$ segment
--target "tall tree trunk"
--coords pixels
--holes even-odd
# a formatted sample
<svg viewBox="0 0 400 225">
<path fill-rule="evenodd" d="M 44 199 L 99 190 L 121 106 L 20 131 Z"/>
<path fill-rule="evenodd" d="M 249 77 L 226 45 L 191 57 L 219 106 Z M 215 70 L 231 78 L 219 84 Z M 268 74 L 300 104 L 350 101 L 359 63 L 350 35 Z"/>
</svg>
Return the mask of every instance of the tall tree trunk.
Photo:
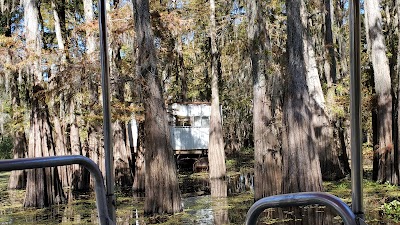
<svg viewBox="0 0 400 225">
<path fill-rule="evenodd" d="M 66 19 L 66 9 L 67 3 L 63 0 L 52 0 L 53 15 L 54 19 L 56 35 L 58 46 L 59 53 L 61 56 L 61 62 L 65 63 L 66 62 L 68 61 L 70 57 L 69 52 L 69 48 L 68 47 L 69 43 Z"/>
<path fill-rule="evenodd" d="M 14 138 L 13 147 L 13 158 L 16 159 L 21 158 L 25 158 L 25 156 L 27 148 L 27 144 L 26 140 L 25 133 L 18 130 L 15 134 Z M 8 185 L 8 189 L 24 189 L 26 186 L 26 179 L 27 179 L 25 170 L 15 170 L 11 172 Z"/>
<path fill-rule="evenodd" d="M 397 76 L 398 80 L 397 93 L 397 119 L 396 123 L 397 127 L 397 145 L 395 149 L 395 150 L 400 149 L 400 83 L 399 85 L 400 79 L 400 39 L 398 40 L 397 51 Z M 400 0 L 396 0 L 396 6 L 397 10 L 398 30 L 400 30 Z M 398 165 L 400 164 L 399 160 L 399 156 L 400 155 L 396 154 L 395 162 L 395 166 L 396 166 L 398 170 L 400 166 Z"/>
<path fill-rule="evenodd" d="M 178 32 L 178 34 L 176 38 L 176 47 L 177 59 L 178 63 L 177 70 L 179 77 L 181 89 L 181 100 L 182 102 L 186 102 L 187 100 L 187 91 L 188 93 L 187 86 L 187 80 L 186 76 L 187 76 L 184 62 L 182 46 L 182 36 L 181 32 Z"/>
<path fill-rule="evenodd" d="M 335 92 L 336 84 L 338 84 L 338 79 L 341 75 L 338 75 L 336 55 L 335 54 L 335 48 L 333 32 L 333 28 L 335 21 L 333 0 L 324 0 L 325 14 L 324 40 L 325 49 L 324 54 L 324 75 L 326 79 L 328 91 L 326 95 L 328 110 L 331 114 L 328 136 L 334 136 L 332 143 L 331 150 L 325 151 L 327 161 L 323 159 L 321 161 L 321 167 L 324 179 L 332 179 L 334 180 L 343 177 L 345 174 L 350 172 L 348 158 L 345 145 L 340 140 L 343 138 L 342 133 L 343 127 L 341 127 L 341 118 L 337 118 L 337 116 L 332 113 L 333 109 L 328 107 L 343 107 L 335 103 Z M 337 36 L 341 36 L 341 33 L 334 35 Z M 339 158 L 338 162 L 335 160 Z M 342 12 L 336 12 L 339 14 Z M 332 162 L 333 166 L 330 166 Z M 332 129 L 332 132 L 329 130 Z"/>
<path fill-rule="evenodd" d="M 53 118 L 53 122 L 55 139 L 55 148 L 57 149 L 57 153 L 60 155 L 68 155 L 66 144 L 65 131 L 65 124 L 64 124 L 62 119 L 60 119 L 61 115 L 56 114 Z M 70 187 L 71 183 L 71 178 L 68 167 L 69 168 L 71 166 L 60 166 L 62 167 L 58 167 L 61 182 L 64 187 Z M 61 97 L 60 104 L 60 105 L 64 104 L 62 99 Z"/>
<path fill-rule="evenodd" d="M 333 5 L 332 0 L 324 0 L 324 9 L 325 13 L 324 16 L 325 20 L 324 39 L 324 51 L 324 73 L 328 88 L 332 87 L 332 84 L 337 83 L 336 68 L 336 61 L 334 45 L 333 40 L 333 26 L 334 20 Z"/>
<path fill-rule="evenodd" d="M 127 147 L 126 141 L 128 140 L 126 136 L 126 123 L 118 118 L 112 123 L 113 139 L 114 162 L 115 170 L 115 180 L 116 184 L 122 187 L 132 187 L 133 182 L 133 178 L 131 172 L 131 161 L 132 163 L 131 155 L 132 157 L 131 149 Z M 125 93 L 125 83 L 121 74 L 120 75 L 121 67 L 121 58 L 120 52 L 122 43 L 118 38 L 110 37 L 110 44 L 111 54 L 110 58 L 111 70 L 111 78 L 116 81 L 112 87 L 113 97 L 113 101 L 120 105 L 125 105 L 124 95 Z M 112 30 L 114 25 L 110 20 L 109 25 L 110 23 L 109 29 Z M 114 7 L 118 7 L 115 4 Z"/>
<path fill-rule="evenodd" d="M 345 28 L 346 26 L 344 23 L 346 15 L 347 17 L 345 4 L 347 4 L 347 0 L 340 0 L 335 2 L 337 4 L 333 4 L 334 8 L 335 16 L 335 21 L 334 19 L 336 25 L 339 29 L 336 36 L 335 37 L 335 42 L 337 46 L 338 67 L 339 67 L 337 75 L 337 80 L 339 80 L 343 78 L 344 77 L 349 75 L 347 55 L 349 55 L 349 50 L 347 50 L 346 37 L 348 32 Z"/>
<path fill-rule="evenodd" d="M 56 36 L 60 60 L 61 65 L 52 72 L 53 80 L 50 84 L 50 89 L 55 89 L 63 85 L 63 79 L 59 72 L 63 70 L 62 64 L 67 60 L 68 56 L 68 51 L 65 51 L 66 46 L 67 42 L 67 36 L 65 16 L 65 0 L 52 0 L 51 4 L 53 12 L 54 22 Z M 57 93 L 52 93 L 53 96 L 50 105 L 50 109 L 53 108 L 52 115 L 53 115 L 52 119 L 54 130 L 55 147 L 59 155 L 68 155 L 66 133 L 65 109 L 65 98 L 66 94 L 62 91 L 57 98 Z M 58 168 L 61 182 L 64 187 L 70 187 L 71 183 L 71 174 L 69 170 L 70 166 L 63 166 Z"/>
<path fill-rule="evenodd" d="M 273 83 L 274 75 L 267 72 L 272 70 L 268 67 L 271 59 L 268 55 L 271 50 L 269 35 L 267 32 L 267 22 L 261 10 L 266 7 L 260 0 L 248 1 L 248 11 L 249 23 L 248 32 L 251 63 L 251 68 L 253 79 L 253 120 L 254 152 L 255 161 L 254 170 L 254 196 L 255 200 L 268 196 L 279 194 L 281 193 L 282 173 L 282 159 L 280 145 L 278 140 L 279 136 L 279 132 L 276 126 L 277 115 L 275 115 L 275 110 L 271 93 L 273 88 Z"/>
<path fill-rule="evenodd" d="M 64 55 L 66 38 L 65 39 L 66 34 L 65 19 L 65 0 L 57 1 L 58 0 L 53 0 L 51 3 L 52 8 L 53 12 L 54 23 L 56 36 L 58 46 L 58 50 Z"/>
<path fill-rule="evenodd" d="M 170 213 L 175 213 L 182 210 L 181 201 L 181 196 L 178 184 L 177 174 L 175 161 L 172 149 L 170 145 L 170 136 L 167 113 L 162 94 L 161 82 L 158 75 L 157 68 L 157 61 L 156 52 L 153 35 L 151 28 L 149 8 L 149 0 L 135 0 L 134 2 L 135 14 L 134 12 L 135 29 L 138 46 L 138 56 L 136 70 L 141 76 L 145 85 L 143 85 L 144 96 L 145 120 L 144 125 L 146 137 L 145 144 L 146 149 L 145 154 L 146 176 L 146 194 L 144 210 L 145 214 Z"/>
<path fill-rule="evenodd" d="M 104 179 L 105 179 L 105 159 L 104 161 L 105 154 L 102 140 L 103 138 L 102 132 L 102 128 L 100 124 L 95 124 L 97 125 L 88 125 L 88 130 L 87 153 L 90 159 L 92 159 L 99 167 Z M 95 183 L 94 179 L 90 176 L 90 187 L 93 188 Z M 95 116 L 92 113 L 91 116 Z"/>
<path fill-rule="evenodd" d="M 88 59 L 91 59 L 92 55 L 90 55 L 94 53 L 96 46 L 94 31 L 89 29 L 89 30 L 86 31 L 86 51 Z M 85 0 L 83 1 L 84 13 L 85 22 L 89 24 L 92 23 L 94 19 L 93 2 L 92 0 Z"/>
<path fill-rule="evenodd" d="M 117 120 L 113 124 L 113 134 L 114 132 L 113 139 L 114 158 L 115 172 L 115 181 L 119 186 L 124 187 L 131 187 L 133 183 L 133 179 L 131 173 L 131 168 L 130 162 L 132 162 L 130 149 L 127 148 L 125 141 L 127 140 L 125 136 L 125 122 Z"/>
<path fill-rule="evenodd" d="M 59 203 L 63 203 L 65 199 L 57 168 L 49 168 L 29 170 L 27 174 L 27 183 L 26 194 L 24 204 L 25 207 L 36 207 L 41 208 L 50 206 Z M 48 109 L 42 99 L 35 97 L 32 102 L 31 125 L 30 132 L 28 157 L 30 158 L 37 157 L 52 156 L 56 155 L 52 137 L 52 132 L 49 119 Z M 38 95 L 37 91 L 34 95 Z"/>
<path fill-rule="evenodd" d="M 222 128 L 222 119 L 219 98 L 219 79 L 221 74 L 220 61 L 220 54 L 217 47 L 217 35 L 215 13 L 215 0 L 210 0 L 210 30 L 211 52 L 211 104 L 210 127 L 209 144 L 208 149 L 209 169 L 209 173 L 211 189 L 211 197 L 227 197 L 227 186 L 225 181 L 226 171 L 225 159 L 224 144 Z M 218 187 L 213 187 L 214 184 Z"/>
<path fill-rule="evenodd" d="M 40 53 L 41 55 L 38 15 L 38 6 L 36 2 L 32 0 L 25 0 L 24 4 L 26 48 L 28 53 L 33 60 L 33 64 L 30 70 L 33 77 L 33 89 L 31 103 L 32 109 L 30 119 L 30 129 L 28 153 L 28 157 L 38 157 L 55 155 L 55 150 L 49 118 L 48 108 L 43 97 L 43 79 L 40 64 Z M 26 195 L 24 203 L 24 207 L 42 207 L 49 206 L 53 204 L 63 202 L 65 199 L 58 173 L 57 168 L 47 168 L 41 169 L 29 170 L 27 176 L 27 184 Z"/>
<path fill-rule="evenodd" d="M 399 169 L 396 161 L 394 160 L 398 158 L 398 150 L 394 149 L 392 137 L 392 106 L 391 83 L 389 65 L 388 59 L 386 55 L 386 47 L 384 37 L 382 31 L 382 20 L 379 3 L 379 0 L 370 0 L 364 2 L 365 14 L 365 21 L 367 32 L 367 40 L 370 58 L 374 72 L 374 86 L 376 95 L 377 107 L 377 125 L 374 131 L 377 143 L 374 143 L 374 161 L 379 163 L 373 169 L 375 174 L 374 179 L 380 182 L 389 182 L 396 185 L 399 181 Z"/>
<path fill-rule="evenodd" d="M 82 153 L 92 159 L 99 166 L 104 178 L 105 174 L 105 155 L 103 143 L 103 133 L 102 124 L 100 120 L 95 119 L 86 123 L 86 128 L 88 131 L 87 143 L 85 145 L 85 152 Z M 98 82 L 99 84 L 98 77 L 92 72 L 94 71 L 89 71 L 88 77 L 94 78 L 89 80 L 87 84 L 87 88 L 89 93 L 90 104 L 88 105 L 89 117 L 92 118 L 96 118 L 96 115 L 102 112 L 96 111 L 96 106 L 100 105 L 99 98 L 99 89 Z M 94 181 L 92 177 L 90 177 L 90 187 L 94 188 Z M 90 59 L 94 60 L 91 52 L 87 51 L 87 54 Z M 91 57 L 88 55 L 92 55 Z"/>
<path fill-rule="evenodd" d="M 344 169 L 339 159 L 339 154 L 342 150 L 336 146 L 334 141 L 331 137 L 334 135 L 333 124 L 330 120 L 325 102 L 324 95 L 319 77 L 315 53 L 310 34 L 310 29 L 308 23 L 308 13 L 304 12 L 302 15 L 302 23 L 305 28 L 302 39 L 303 39 L 303 51 L 305 65 L 307 86 L 309 95 L 311 99 L 312 126 L 313 126 L 312 134 L 314 145 L 318 149 L 320 161 L 322 177 L 327 180 L 335 180 L 345 177 Z M 324 41 L 325 49 L 324 54 L 325 58 L 324 65 L 324 74 L 327 81 L 328 91 L 328 99 L 332 104 L 334 95 L 333 83 L 336 83 L 337 79 L 336 74 L 336 65 L 333 46 L 332 24 L 333 18 L 333 8 L 330 0 L 325 0 L 325 31 L 324 29 L 325 36 Z"/>
<path fill-rule="evenodd" d="M 146 169 L 145 164 L 145 148 L 144 143 L 145 139 L 144 128 L 144 123 L 139 121 L 138 126 L 138 138 L 135 157 L 135 171 L 133 187 L 134 194 L 137 196 L 143 196 L 145 193 L 145 179 L 146 175 L 145 170 Z"/>
<path fill-rule="evenodd" d="M 12 113 L 12 120 L 19 125 L 15 128 L 13 140 L 13 159 L 24 158 L 26 154 L 27 148 L 27 143 L 24 130 L 21 125 L 22 121 L 21 120 L 23 116 L 20 111 L 21 103 L 19 92 L 19 84 L 18 79 L 19 73 L 13 69 L 10 68 L 5 70 L 7 74 L 5 75 L 11 79 L 10 85 L 11 83 L 11 103 L 13 112 Z M 8 185 L 8 189 L 22 189 L 26 187 L 26 171 L 22 170 L 15 170 L 11 172 Z M 13 64 L 13 59 L 11 49 L 6 56 L 6 62 L 9 66 Z M 6 36 L 10 36 L 11 32 L 6 31 Z"/>
<path fill-rule="evenodd" d="M 137 129 L 137 138 L 136 149 L 134 149 L 135 155 L 134 179 L 133 184 L 133 189 L 134 195 L 139 196 L 145 196 L 145 179 L 146 175 L 145 158 L 145 134 L 144 121 L 139 121 L 135 114 L 134 117 L 135 124 L 129 124 L 133 127 L 130 129 Z M 139 100 L 139 104 L 144 104 L 143 94 L 141 94 L 142 90 L 141 85 L 137 85 L 132 88 L 132 92 L 137 94 Z M 139 58 L 139 52 L 137 48 L 137 40 L 136 37 L 133 41 L 134 45 L 134 56 L 135 65 L 137 65 L 137 61 Z M 136 80 L 141 80 L 141 74 L 137 71 L 135 75 Z"/>
<path fill-rule="evenodd" d="M 346 39 L 348 31 L 347 31 L 345 22 L 345 17 L 347 17 L 347 7 L 344 5 L 347 4 L 347 0 L 340 0 L 335 2 L 332 6 L 334 7 L 335 16 L 333 16 L 335 25 L 335 27 L 339 28 L 337 32 L 335 32 L 335 40 L 337 63 L 337 72 L 336 76 L 338 81 L 349 75 L 348 61 L 349 49 L 347 48 Z M 341 118 L 334 124 L 335 131 L 339 136 L 341 152 L 340 156 L 340 160 L 343 164 L 344 169 L 346 173 L 350 173 L 350 167 L 348 159 L 350 155 L 350 144 L 347 137 L 350 131 L 349 124 L 350 124 L 348 120 Z M 328 104 L 330 105 L 330 99 L 327 100 Z M 338 107 L 343 107 L 342 105 Z"/>
<path fill-rule="evenodd" d="M 104 148 L 102 142 L 103 132 L 101 124 L 101 121 L 93 120 L 94 121 L 89 121 L 86 125 L 88 132 L 88 137 L 85 146 L 84 150 L 83 155 L 88 156 L 95 162 L 98 164 L 104 178 L 105 174 L 105 165 L 104 156 L 105 158 Z M 88 107 L 89 113 L 89 117 L 94 118 L 99 113 L 96 111 L 96 106 L 100 104 L 99 99 L 99 78 L 96 73 L 94 67 L 90 67 L 88 71 L 87 78 L 88 76 L 87 88 L 89 93 L 90 103 Z M 96 49 L 96 44 L 95 31 L 90 29 L 86 30 L 86 58 L 90 64 L 95 64 L 98 57 L 94 54 Z M 85 23 L 89 24 L 93 23 L 94 17 L 93 4 L 93 0 L 84 0 L 83 3 Z M 93 187 L 94 181 L 91 177 L 90 180 L 90 186 Z"/>
<path fill-rule="evenodd" d="M 15 159 L 20 158 L 24 158 L 26 154 L 27 148 L 27 143 L 24 131 L 22 127 L 17 127 L 17 130 L 15 132 L 13 144 L 13 158 Z M 18 87 L 18 73 L 14 72 L 13 75 L 13 81 L 11 82 L 12 104 L 13 108 L 17 110 L 13 111 L 12 117 L 15 122 L 21 119 L 22 116 L 20 112 L 19 113 L 20 101 Z M 22 189 L 26 187 L 26 171 L 22 170 L 15 170 L 11 172 L 8 187 L 10 189 Z"/>
<path fill-rule="evenodd" d="M 69 113 L 70 137 L 69 135 L 70 141 L 70 149 L 72 155 L 83 155 L 79 128 L 78 121 L 78 117 L 77 115 L 80 107 L 76 105 L 78 105 L 80 100 L 75 95 L 74 98 L 69 100 Z M 88 176 L 85 176 L 86 173 L 88 173 L 82 166 L 78 165 L 70 165 L 69 172 L 71 176 L 71 185 L 74 190 L 84 190 L 88 189 Z"/>
<path fill-rule="evenodd" d="M 305 29 L 302 21 L 305 10 L 304 2 L 300 0 L 287 0 L 287 31 L 288 35 L 287 44 L 287 49 L 289 57 L 288 70 L 287 89 L 285 94 L 284 111 L 284 124 L 283 139 L 284 141 L 282 154 L 283 158 L 283 173 L 282 192 L 286 193 L 310 191 L 322 191 L 322 178 L 318 153 L 318 148 L 314 146 L 312 126 L 312 111 L 311 98 L 307 90 L 305 57 L 304 44 L 303 40 Z"/>
</svg>

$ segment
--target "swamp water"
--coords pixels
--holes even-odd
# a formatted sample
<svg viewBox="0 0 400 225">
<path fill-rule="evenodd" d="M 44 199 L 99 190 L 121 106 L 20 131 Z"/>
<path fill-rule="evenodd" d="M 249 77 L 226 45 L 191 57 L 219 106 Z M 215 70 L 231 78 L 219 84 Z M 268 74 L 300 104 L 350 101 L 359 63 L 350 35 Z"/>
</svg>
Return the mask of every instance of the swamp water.
<svg viewBox="0 0 400 225">
<path fill-rule="evenodd" d="M 157 216 L 149 218 L 143 216 L 143 210 L 144 198 L 134 198 L 131 193 L 121 192 L 117 192 L 117 224 L 126 225 L 131 224 L 135 225 L 154 224 L 191 224 L 198 225 L 243 224 L 247 211 L 253 203 L 253 173 L 242 173 L 230 176 L 227 180 L 228 186 L 228 198 L 224 199 L 212 199 L 209 194 L 210 192 L 210 186 L 205 174 L 200 174 L 182 173 L 180 176 L 180 184 L 182 192 L 184 211 L 173 216 Z M 0 225 L 5 224 L 98 224 L 96 207 L 93 193 L 79 195 L 79 197 L 67 204 L 44 209 L 24 209 L 22 206 L 24 195 L 24 191 L 7 191 L 7 184 L 9 173 L 0 173 Z M 292 221 L 288 223 L 276 222 L 273 218 L 278 212 L 267 212 L 261 220 L 263 224 L 302 224 L 296 215 L 306 215 L 311 218 L 318 218 L 316 224 L 341 224 L 341 220 L 339 216 L 334 216 L 323 207 L 309 206 L 311 207 L 304 207 L 300 210 L 300 214 L 294 214 L 291 210 L 283 209 L 279 213 L 286 219 Z M 382 218 L 382 214 L 375 210 L 367 213 L 367 221 L 369 225 L 388 224 L 399 224 L 392 220 L 392 221 Z"/>
</svg>

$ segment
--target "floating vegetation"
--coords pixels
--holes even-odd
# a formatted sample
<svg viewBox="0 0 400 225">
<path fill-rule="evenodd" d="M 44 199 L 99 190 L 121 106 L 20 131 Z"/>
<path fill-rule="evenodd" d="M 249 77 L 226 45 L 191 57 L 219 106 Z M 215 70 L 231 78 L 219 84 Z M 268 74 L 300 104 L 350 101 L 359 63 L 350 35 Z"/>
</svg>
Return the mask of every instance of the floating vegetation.
<svg viewBox="0 0 400 225">
<path fill-rule="evenodd" d="M 180 174 L 181 189 L 183 193 L 183 202 L 184 208 L 183 212 L 172 215 L 165 215 L 145 217 L 143 212 L 144 198 L 133 197 L 132 193 L 117 189 L 117 224 L 127 225 L 132 224 L 163 224 L 167 225 L 186 224 L 194 224 L 213 225 L 218 219 L 221 224 L 243 224 L 247 211 L 253 203 L 253 189 L 252 184 L 253 174 L 246 169 L 246 173 L 232 173 L 227 180 L 230 192 L 228 199 L 213 199 L 209 195 L 208 173 L 184 173 Z M 78 195 L 69 194 L 70 198 L 76 197 L 67 204 L 43 209 L 31 209 L 23 208 L 23 200 L 26 192 L 22 190 L 7 190 L 9 172 L 0 173 L 0 224 L 33 224 L 37 225 L 44 224 L 98 224 L 96 205 L 94 201 L 95 197 L 93 193 L 85 193 Z M 369 225 L 388 224 L 398 224 L 400 220 L 400 191 L 397 185 L 381 184 L 365 179 L 364 184 L 364 196 L 366 220 Z M 351 201 L 351 186 L 349 177 L 338 181 L 323 182 L 325 190 L 339 197 L 350 205 Z M 272 224 L 281 223 L 285 221 L 300 220 L 291 209 L 273 210 L 269 211 L 260 218 L 263 224 Z M 309 210 L 315 210 L 316 216 L 331 220 L 333 224 L 342 224 L 339 216 L 331 214 L 325 207 L 301 207 L 301 215 L 311 215 Z"/>
</svg>

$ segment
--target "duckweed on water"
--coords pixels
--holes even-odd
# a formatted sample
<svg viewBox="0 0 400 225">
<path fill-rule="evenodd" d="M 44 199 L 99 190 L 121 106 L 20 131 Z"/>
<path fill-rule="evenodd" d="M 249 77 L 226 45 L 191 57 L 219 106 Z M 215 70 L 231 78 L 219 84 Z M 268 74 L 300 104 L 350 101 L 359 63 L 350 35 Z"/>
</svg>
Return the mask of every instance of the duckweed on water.
<svg viewBox="0 0 400 225">
<path fill-rule="evenodd" d="M 177 224 L 196 224 L 213 225 L 215 219 L 231 224 L 243 224 L 247 211 L 253 202 L 253 194 L 251 188 L 239 193 L 230 193 L 230 197 L 222 200 L 212 199 L 209 195 L 199 196 L 184 195 L 183 203 L 184 205 L 184 211 L 173 215 L 165 215 L 149 217 L 144 217 L 143 213 L 144 199 L 131 197 L 132 193 L 121 192 L 117 192 L 117 224 L 152 224 L 164 224 L 168 225 Z M 8 177 L 10 173 L 0 173 L 0 224 L 33 224 L 37 225 L 44 224 L 98 224 L 96 206 L 94 200 L 94 194 L 86 194 L 68 204 L 56 206 L 44 209 L 26 209 L 22 207 L 25 191 L 13 191 L 7 190 Z M 364 189 L 366 217 L 368 225 L 389 224 L 398 224 L 400 217 L 400 191 L 398 186 L 387 184 L 381 184 L 364 179 Z M 351 187 L 349 177 L 338 181 L 324 183 L 325 190 L 343 199 L 346 203 L 351 204 Z M 202 173 L 192 174 L 180 175 L 180 181 L 187 186 L 186 181 L 199 179 L 198 188 L 207 189 L 207 173 Z M 262 218 L 263 224 L 273 224 L 279 220 L 267 216 Z M 287 220 L 290 220 L 291 211 L 284 211 Z M 340 218 L 336 217 L 332 217 L 336 224 L 340 224 Z M 323 208 L 316 210 L 322 213 L 326 209 Z M 202 194 L 208 193 L 205 190 Z"/>
</svg>

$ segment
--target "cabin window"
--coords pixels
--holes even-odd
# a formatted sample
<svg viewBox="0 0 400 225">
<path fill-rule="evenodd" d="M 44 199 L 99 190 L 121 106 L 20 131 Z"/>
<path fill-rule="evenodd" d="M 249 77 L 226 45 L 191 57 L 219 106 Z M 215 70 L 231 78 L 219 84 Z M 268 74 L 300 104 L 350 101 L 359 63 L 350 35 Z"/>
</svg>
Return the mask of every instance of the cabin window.
<svg viewBox="0 0 400 225">
<path fill-rule="evenodd" d="M 210 126 L 210 118 L 206 116 L 201 116 L 185 117 L 175 116 L 174 122 L 171 124 L 173 124 L 177 127 L 195 127 L 202 128 L 200 127 L 207 128 Z"/>
<path fill-rule="evenodd" d="M 193 124 L 194 127 L 202 127 L 202 117 L 198 116 L 195 116 L 193 119 L 194 123 Z"/>
<path fill-rule="evenodd" d="M 175 126 L 183 127 L 187 126 L 191 126 L 192 123 L 191 122 L 190 117 L 181 117 L 177 116 L 176 115 Z"/>
<path fill-rule="evenodd" d="M 209 117 L 205 117 L 203 116 L 201 120 L 201 124 L 202 122 L 201 126 L 204 127 L 209 127 L 210 125 L 210 118 Z"/>
</svg>

